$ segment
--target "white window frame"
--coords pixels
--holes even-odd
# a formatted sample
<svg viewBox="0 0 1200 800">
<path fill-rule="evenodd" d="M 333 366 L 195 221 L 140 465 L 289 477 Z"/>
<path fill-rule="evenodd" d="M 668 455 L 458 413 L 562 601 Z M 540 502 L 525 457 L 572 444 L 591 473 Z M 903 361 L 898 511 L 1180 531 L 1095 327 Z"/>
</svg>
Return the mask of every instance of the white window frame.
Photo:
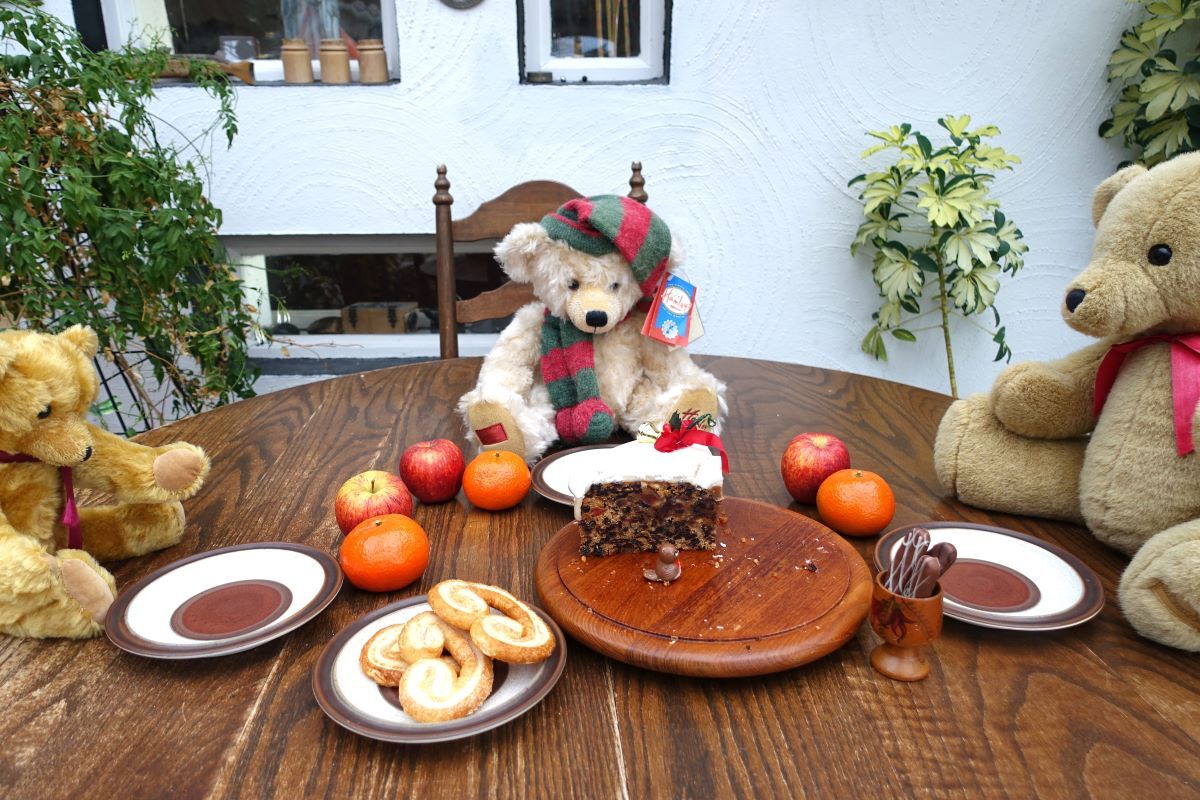
<svg viewBox="0 0 1200 800">
<path fill-rule="evenodd" d="M 145 40 L 157 35 L 154 30 L 146 30 L 146 26 L 138 21 L 138 0 L 101 0 L 106 36 L 110 47 L 118 47 L 127 42 L 148 46 L 154 42 Z M 399 63 L 399 47 L 395 0 L 379 0 L 382 23 L 382 37 L 388 64 L 389 80 L 398 80 L 400 76 Z M 255 83 L 282 83 L 284 78 L 281 59 L 253 59 Z M 359 69 L 357 60 L 350 60 L 352 82 L 359 81 Z M 320 80 L 320 59 L 313 58 L 312 67 L 315 82 Z M 162 31 L 163 39 L 170 46 L 173 42 L 167 31 Z M 162 0 L 165 16 L 165 3 L 169 0 Z"/>
<path fill-rule="evenodd" d="M 220 236 L 230 264 L 234 264 L 243 283 L 243 302 L 255 306 L 257 322 L 265 329 L 281 321 L 271 303 L 265 268 L 265 256 L 299 253 L 318 254 L 436 252 L 436 242 L 433 234 L 297 235 L 246 235 Z M 380 334 L 300 334 L 276 337 L 277 348 L 258 343 L 250 348 L 249 355 L 259 358 L 277 358 L 286 346 L 293 357 L 348 358 L 440 357 L 439 337 L 435 328 L 431 333 Z M 499 333 L 458 333 L 460 356 L 483 356 L 489 353 L 499 338 Z M 291 322 L 305 326 L 318 317 L 340 314 L 340 309 L 289 309 Z M 471 252 L 489 253 L 496 242 L 455 242 L 455 253 Z"/>
<path fill-rule="evenodd" d="M 555 57 L 551 55 L 552 33 L 551 0 L 523 0 L 525 73 L 546 72 L 552 75 L 552 83 L 604 83 L 657 80 L 665 77 L 664 62 L 666 17 L 668 0 L 642 0 L 640 26 L 640 55 L 636 57 Z"/>
</svg>

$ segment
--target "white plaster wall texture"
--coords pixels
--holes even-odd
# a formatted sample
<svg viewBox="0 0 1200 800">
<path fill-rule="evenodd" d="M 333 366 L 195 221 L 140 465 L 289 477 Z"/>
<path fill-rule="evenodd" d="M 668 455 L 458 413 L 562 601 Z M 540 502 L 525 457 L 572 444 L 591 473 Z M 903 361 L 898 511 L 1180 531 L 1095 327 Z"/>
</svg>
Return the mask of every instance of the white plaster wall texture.
<svg viewBox="0 0 1200 800">
<path fill-rule="evenodd" d="M 225 235 L 431 233 L 434 165 L 447 162 L 459 217 L 511 185 L 536 176 L 561 180 L 586 193 L 625 192 L 630 160 L 643 161 L 651 207 L 665 218 L 687 249 L 686 275 L 699 285 L 706 332 L 696 351 L 796 362 L 868 374 L 942 391 L 948 390 L 940 335 L 926 332 L 915 345 L 890 341 L 891 361 L 875 362 L 858 345 L 878 301 L 865 254 L 852 259 L 848 249 L 861 211 L 846 181 L 863 170 L 864 131 L 907 120 L 930 133 L 946 112 L 1000 125 L 999 143 L 1024 161 L 994 184 L 1004 210 L 1023 230 L 1030 248 L 1026 270 L 1006 283 L 998 298 L 1016 360 L 1057 357 L 1085 343 L 1059 319 L 1063 287 L 1089 259 L 1091 190 L 1127 155 L 1095 134 L 1114 96 L 1104 77 L 1106 58 L 1139 9 L 1121 0 L 1013 0 L 1003 3 L 932 0 L 819 2 L 675 0 L 669 86 L 531 86 L 518 84 L 516 6 L 511 0 L 488 0 L 470 11 L 454 11 L 435 1 L 397 2 L 402 82 L 382 87 L 248 87 L 238 91 L 239 136 L 230 151 L 219 140 L 212 149 L 212 197 L 224 211 Z M 999 369 L 990 336 L 966 323 L 954 326 L 960 393 L 987 389 Z M 193 87 L 163 89 L 157 113 L 183 131 L 193 132 L 210 118 L 212 105 Z"/>
</svg>

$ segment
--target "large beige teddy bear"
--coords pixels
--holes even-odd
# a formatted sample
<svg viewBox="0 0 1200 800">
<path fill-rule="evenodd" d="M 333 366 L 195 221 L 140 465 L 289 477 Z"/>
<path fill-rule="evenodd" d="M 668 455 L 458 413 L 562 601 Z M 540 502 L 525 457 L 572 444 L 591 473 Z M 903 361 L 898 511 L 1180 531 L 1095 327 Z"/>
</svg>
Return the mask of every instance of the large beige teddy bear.
<svg viewBox="0 0 1200 800">
<path fill-rule="evenodd" d="M 0 331 L 0 633 L 20 636 L 84 638 L 98 634 L 117 589 L 112 575 L 96 562 L 134 556 L 179 543 L 185 520 L 180 502 L 198 491 L 210 464 L 201 449 L 182 442 L 164 447 L 147 447 L 108 433 L 87 422 L 84 417 L 97 395 L 98 379 L 92 360 L 98 349 L 94 332 L 76 325 L 56 336 L 21 330 Z M 116 500 L 113 504 L 75 508 L 73 487 L 93 489 Z"/>
<path fill-rule="evenodd" d="M 943 418 L 935 446 L 935 466 L 943 484 L 965 502 L 987 508 L 1085 523 L 1098 539 L 1133 556 L 1119 583 L 1119 605 L 1141 635 L 1175 647 L 1200 651 L 1200 458 L 1194 450 L 1200 383 L 1200 153 L 1175 158 L 1150 170 L 1131 165 L 1103 182 L 1094 193 L 1093 218 L 1097 228 L 1091 264 L 1067 287 L 1061 312 L 1070 327 L 1101 340 L 1056 362 L 1016 364 L 1001 373 L 989 395 L 976 395 L 954 403 Z"/>
<path fill-rule="evenodd" d="M 633 434 L 642 423 L 663 424 L 677 411 L 701 417 L 707 413 L 719 424 L 725 385 L 693 363 L 684 347 L 672 347 L 642 334 L 645 305 L 677 258 L 667 226 L 645 206 L 627 197 L 605 195 L 572 200 L 538 223 L 517 224 L 495 249 L 496 257 L 510 280 L 532 284 L 537 300 L 520 309 L 483 362 L 476 386 L 460 399 L 459 408 L 467 424 L 469 438 L 483 449 L 505 449 L 533 462 L 553 444 L 576 445 L 606 441 L 618 426 Z"/>
</svg>

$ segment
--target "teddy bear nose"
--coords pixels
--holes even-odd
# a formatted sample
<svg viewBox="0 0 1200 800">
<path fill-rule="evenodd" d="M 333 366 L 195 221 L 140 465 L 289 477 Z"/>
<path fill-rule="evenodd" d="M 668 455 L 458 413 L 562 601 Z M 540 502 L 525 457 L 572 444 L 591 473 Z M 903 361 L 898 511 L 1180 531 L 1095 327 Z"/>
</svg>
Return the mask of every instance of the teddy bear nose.
<svg viewBox="0 0 1200 800">
<path fill-rule="evenodd" d="M 1067 293 L 1065 300 L 1065 304 L 1069 312 L 1073 313 L 1076 309 L 1083 301 L 1086 295 L 1086 291 L 1081 289 L 1073 289 Z"/>
<path fill-rule="evenodd" d="M 587 312 L 585 316 L 585 322 L 590 327 L 598 328 L 606 325 L 608 320 L 608 314 L 603 311 L 593 310 Z"/>
</svg>

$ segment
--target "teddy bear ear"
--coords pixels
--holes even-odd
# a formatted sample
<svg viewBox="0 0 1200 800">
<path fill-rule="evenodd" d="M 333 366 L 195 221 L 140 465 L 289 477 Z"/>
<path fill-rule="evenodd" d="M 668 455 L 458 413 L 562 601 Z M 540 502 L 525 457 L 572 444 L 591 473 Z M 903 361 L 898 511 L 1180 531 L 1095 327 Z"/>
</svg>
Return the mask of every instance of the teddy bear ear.
<svg viewBox="0 0 1200 800">
<path fill-rule="evenodd" d="M 1096 189 L 1093 196 L 1092 213 L 1093 225 L 1097 226 L 1111 201 L 1123 188 L 1136 178 L 1148 172 L 1145 167 L 1135 164 L 1122 169 L 1102 182 Z"/>
<path fill-rule="evenodd" d="M 548 232 L 539 223 L 520 223 L 515 225 L 494 250 L 495 257 L 504 271 L 511 280 L 520 283 L 532 283 L 535 262 L 542 248 L 551 241 Z"/>
<path fill-rule="evenodd" d="M 98 350 L 98 340 L 94 331 L 81 325 L 75 325 L 58 334 L 58 338 L 66 342 L 80 351 L 88 360 L 95 356 Z"/>
</svg>

